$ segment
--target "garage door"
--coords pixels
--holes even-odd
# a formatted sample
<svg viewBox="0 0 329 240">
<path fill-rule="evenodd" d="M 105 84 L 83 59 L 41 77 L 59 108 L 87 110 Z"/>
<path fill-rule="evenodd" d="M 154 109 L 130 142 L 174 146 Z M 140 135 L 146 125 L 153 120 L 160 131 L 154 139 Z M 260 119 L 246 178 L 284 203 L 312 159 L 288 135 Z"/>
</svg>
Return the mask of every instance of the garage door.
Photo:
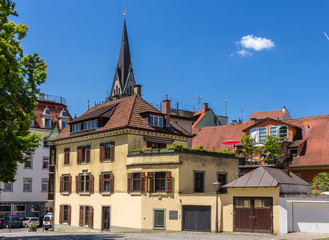
<svg viewBox="0 0 329 240">
<path fill-rule="evenodd" d="M 261 198 L 239 197 L 234 197 L 234 231 L 239 232 L 251 232 L 270 233 L 273 231 L 272 204 L 272 198 Z"/>
<path fill-rule="evenodd" d="M 329 233 L 329 202 L 310 202 L 306 203 L 296 202 L 292 202 L 292 232 L 310 232 L 325 233 Z"/>
<path fill-rule="evenodd" d="M 183 206 L 183 219 L 182 227 L 183 231 L 187 231 L 206 232 L 210 232 L 211 230 L 211 207 L 209 206 Z"/>
</svg>

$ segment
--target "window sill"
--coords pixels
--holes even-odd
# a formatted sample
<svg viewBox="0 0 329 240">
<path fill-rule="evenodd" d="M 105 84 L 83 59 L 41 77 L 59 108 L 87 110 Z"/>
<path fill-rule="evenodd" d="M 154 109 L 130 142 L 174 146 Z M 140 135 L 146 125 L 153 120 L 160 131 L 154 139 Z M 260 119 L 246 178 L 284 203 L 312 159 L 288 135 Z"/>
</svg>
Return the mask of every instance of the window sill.
<svg viewBox="0 0 329 240">
<path fill-rule="evenodd" d="M 61 195 L 66 196 L 70 195 L 70 193 L 68 192 L 61 192 Z"/>
<path fill-rule="evenodd" d="M 165 192 L 164 192 L 155 192 L 150 194 L 153 196 L 165 196 L 169 194 Z"/>
<path fill-rule="evenodd" d="M 107 163 L 111 163 L 113 161 L 111 160 L 104 160 L 103 162 Z"/>
<path fill-rule="evenodd" d="M 141 196 L 142 195 L 141 192 L 131 192 L 130 195 L 133 196 Z"/>
<path fill-rule="evenodd" d="M 111 193 L 109 192 L 101 192 L 101 195 L 104 196 L 111 196 Z"/>
<path fill-rule="evenodd" d="M 166 228 L 164 227 L 153 227 L 153 230 L 166 230 Z"/>
<path fill-rule="evenodd" d="M 79 195 L 82 196 L 90 196 L 90 193 L 88 192 L 83 192 L 81 193 L 80 191 Z"/>
</svg>

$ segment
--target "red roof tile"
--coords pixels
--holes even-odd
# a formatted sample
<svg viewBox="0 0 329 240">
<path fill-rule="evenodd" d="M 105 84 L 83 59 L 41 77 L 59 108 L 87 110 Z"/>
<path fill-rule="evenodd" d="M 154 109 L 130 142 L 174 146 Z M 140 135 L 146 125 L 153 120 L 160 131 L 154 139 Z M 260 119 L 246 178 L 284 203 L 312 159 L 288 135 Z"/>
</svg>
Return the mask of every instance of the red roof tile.
<svg viewBox="0 0 329 240">
<path fill-rule="evenodd" d="M 284 117 L 285 115 L 288 111 L 288 109 L 282 109 L 278 110 L 264 111 L 257 112 L 253 112 L 250 117 L 248 121 L 252 121 L 252 119 L 261 119 L 270 118 L 278 120 L 284 120 Z"/>
</svg>

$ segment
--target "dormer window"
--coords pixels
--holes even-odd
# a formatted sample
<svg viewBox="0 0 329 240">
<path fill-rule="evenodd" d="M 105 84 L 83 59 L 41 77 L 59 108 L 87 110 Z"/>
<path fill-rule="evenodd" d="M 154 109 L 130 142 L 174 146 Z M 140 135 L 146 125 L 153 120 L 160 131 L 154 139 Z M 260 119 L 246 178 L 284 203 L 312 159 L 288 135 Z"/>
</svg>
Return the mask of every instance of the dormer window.
<svg viewBox="0 0 329 240">
<path fill-rule="evenodd" d="M 66 121 L 61 120 L 61 128 L 63 129 L 66 125 Z"/>
<path fill-rule="evenodd" d="M 81 130 L 81 124 L 76 124 L 72 125 L 72 132 L 82 131 Z"/>
<path fill-rule="evenodd" d="M 47 118 L 44 120 L 45 125 L 43 126 L 47 129 L 51 129 L 51 119 Z"/>
<path fill-rule="evenodd" d="M 155 116 L 151 115 L 149 118 L 149 124 L 150 126 L 154 126 L 163 127 L 163 117 Z"/>
<path fill-rule="evenodd" d="M 43 114 L 46 115 L 51 115 L 50 112 L 49 108 L 48 107 L 47 105 L 46 108 L 44 110 Z"/>
<path fill-rule="evenodd" d="M 262 127 L 258 128 L 253 128 L 250 130 L 250 134 L 251 138 L 253 138 L 256 144 L 257 143 L 264 143 L 266 141 L 267 133 L 267 127 Z"/>
<path fill-rule="evenodd" d="M 84 128 L 85 130 L 89 129 L 93 129 L 98 128 L 98 120 L 92 120 L 94 121 L 89 121 L 84 123 Z"/>
<path fill-rule="evenodd" d="M 270 136 L 280 137 L 281 138 L 288 139 L 288 127 L 283 125 L 284 126 L 270 126 Z"/>
<path fill-rule="evenodd" d="M 60 112 L 60 117 L 67 117 L 67 113 L 65 109 L 62 109 L 61 114 Z"/>
</svg>

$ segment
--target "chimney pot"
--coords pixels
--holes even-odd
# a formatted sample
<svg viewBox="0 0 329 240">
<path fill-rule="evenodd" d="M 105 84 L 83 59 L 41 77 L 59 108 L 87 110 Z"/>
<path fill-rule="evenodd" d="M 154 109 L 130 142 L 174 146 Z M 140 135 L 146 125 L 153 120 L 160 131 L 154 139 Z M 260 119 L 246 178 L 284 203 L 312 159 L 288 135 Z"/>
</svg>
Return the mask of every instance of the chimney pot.
<svg viewBox="0 0 329 240">
<path fill-rule="evenodd" d="M 141 89 L 142 85 L 135 85 L 134 88 L 134 94 L 140 96 L 141 98 Z"/>
<path fill-rule="evenodd" d="M 203 113 L 207 112 L 208 110 L 208 103 L 204 103 L 203 106 Z"/>
</svg>

